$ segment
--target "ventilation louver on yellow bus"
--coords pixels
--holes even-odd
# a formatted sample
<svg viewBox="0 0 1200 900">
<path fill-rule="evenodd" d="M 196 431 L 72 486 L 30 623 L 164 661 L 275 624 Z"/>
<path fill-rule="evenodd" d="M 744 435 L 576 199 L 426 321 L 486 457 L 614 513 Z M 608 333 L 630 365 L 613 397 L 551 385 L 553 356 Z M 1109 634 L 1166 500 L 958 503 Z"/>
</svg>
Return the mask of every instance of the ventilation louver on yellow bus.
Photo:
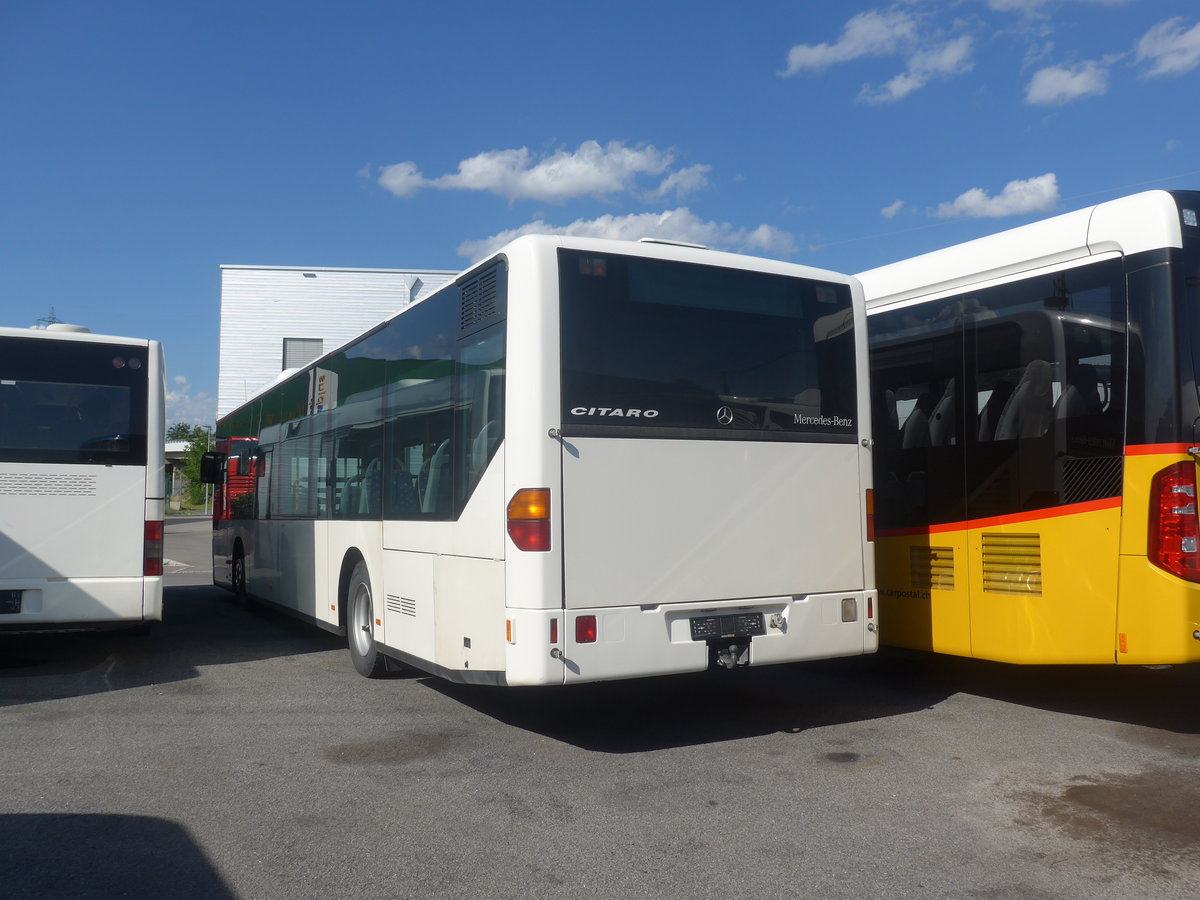
<svg viewBox="0 0 1200 900">
<path fill-rule="evenodd" d="M 983 588 L 986 592 L 1041 596 L 1042 591 L 1042 579 L 1040 545 L 1040 534 L 983 533 L 982 538 L 982 562 Z"/>
<path fill-rule="evenodd" d="M 910 577 L 911 587 L 916 590 L 954 590 L 955 585 L 954 572 L 954 555 L 952 547 L 927 547 L 915 546 L 910 548 Z"/>
</svg>

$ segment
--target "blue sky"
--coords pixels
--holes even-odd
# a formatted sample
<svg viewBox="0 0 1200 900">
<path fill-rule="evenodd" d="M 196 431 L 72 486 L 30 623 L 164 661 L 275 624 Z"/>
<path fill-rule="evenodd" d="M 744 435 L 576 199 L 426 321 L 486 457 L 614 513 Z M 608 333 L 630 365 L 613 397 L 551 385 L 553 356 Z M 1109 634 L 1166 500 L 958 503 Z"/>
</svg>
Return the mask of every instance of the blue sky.
<svg viewBox="0 0 1200 900">
<path fill-rule="evenodd" d="M 758 2 L 731 9 L 680 2 L 535 3 L 237 2 L 0 2 L 0 325 L 28 326 L 50 313 L 101 332 L 161 339 L 168 354 L 169 420 L 210 423 L 216 406 L 220 264 L 459 269 L 508 238 L 529 231 L 668 237 L 850 273 L 1145 188 L 1200 188 L 1200 5 L 1194 0 L 901 0 L 891 3 Z"/>
</svg>

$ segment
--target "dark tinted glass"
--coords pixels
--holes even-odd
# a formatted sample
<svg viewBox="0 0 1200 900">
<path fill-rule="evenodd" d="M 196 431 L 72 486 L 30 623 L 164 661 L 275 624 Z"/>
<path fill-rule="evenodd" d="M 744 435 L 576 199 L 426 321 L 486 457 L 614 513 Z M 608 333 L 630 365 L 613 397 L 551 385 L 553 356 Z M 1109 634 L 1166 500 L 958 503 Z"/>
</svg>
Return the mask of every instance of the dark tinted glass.
<svg viewBox="0 0 1200 900">
<path fill-rule="evenodd" d="M 856 413 L 853 322 L 849 289 L 846 285 L 697 265 L 559 250 L 563 426 L 566 435 L 674 437 L 751 440 L 855 440 Z"/>
<path fill-rule="evenodd" d="M 453 520 L 455 514 L 452 466 L 454 421 L 454 354 L 461 294 L 457 286 L 445 289 L 393 321 L 369 340 L 369 353 L 386 357 L 385 430 L 389 463 L 380 474 L 384 518 Z"/>
<path fill-rule="evenodd" d="M 0 460 L 19 462 L 58 462 L 112 465 L 144 465 L 146 461 L 147 348 L 143 347 L 0 337 Z"/>
<path fill-rule="evenodd" d="M 871 316 L 870 323 L 877 505 L 880 527 L 905 528 L 1005 515 L 1118 496 L 1121 487 L 1125 398 L 1125 286 L 1122 260 L 1112 260 L 1055 274 L 1032 278 Z"/>
</svg>

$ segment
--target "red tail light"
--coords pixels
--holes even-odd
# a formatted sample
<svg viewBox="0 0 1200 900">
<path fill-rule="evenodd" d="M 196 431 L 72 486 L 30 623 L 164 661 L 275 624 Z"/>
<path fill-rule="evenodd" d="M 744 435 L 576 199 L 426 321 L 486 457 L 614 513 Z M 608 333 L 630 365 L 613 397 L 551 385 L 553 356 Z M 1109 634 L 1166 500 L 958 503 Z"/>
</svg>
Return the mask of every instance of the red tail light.
<svg viewBox="0 0 1200 900">
<path fill-rule="evenodd" d="M 576 643 L 582 644 L 595 642 L 597 638 L 597 621 L 596 616 L 590 615 L 576 617 L 575 624 L 575 635 Z"/>
<path fill-rule="evenodd" d="M 866 538 L 868 542 L 874 542 L 875 538 L 875 525 L 874 492 L 871 488 L 865 491 L 866 532 Z"/>
<path fill-rule="evenodd" d="M 529 551 L 549 551 L 551 546 L 550 491 L 544 488 L 532 489 L 528 488 L 517 491 L 509 502 L 507 509 L 507 532 L 518 549 Z"/>
<path fill-rule="evenodd" d="M 1156 473 L 1152 479 L 1147 556 L 1153 564 L 1176 576 L 1192 582 L 1200 582 L 1200 524 L 1197 517 L 1197 496 L 1196 467 L 1193 462 L 1179 462 Z"/>
<path fill-rule="evenodd" d="M 144 537 L 143 576 L 161 576 L 163 572 L 163 521 L 158 521 L 145 521 Z"/>
</svg>

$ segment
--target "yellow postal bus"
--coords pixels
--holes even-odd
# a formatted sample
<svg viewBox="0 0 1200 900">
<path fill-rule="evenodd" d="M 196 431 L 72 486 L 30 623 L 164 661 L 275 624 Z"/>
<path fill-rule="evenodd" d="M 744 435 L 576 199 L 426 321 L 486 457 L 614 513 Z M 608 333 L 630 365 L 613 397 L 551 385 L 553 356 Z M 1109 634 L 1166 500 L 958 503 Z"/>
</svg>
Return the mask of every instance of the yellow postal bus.
<svg viewBox="0 0 1200 900">
<path fill-rule="evenodd" d="M 1006 662 L 1168 664 L 1200 660 L 1200 533 L 1196 509 L 1196 461 L 1200 454 L 1200 398 L 1196 385 L 1200 354 L 1200 193 L 1154 191 L 1131 196 L 862 273 L 869 314 L 881 641 L 888 644 Z"/>
</svg>

